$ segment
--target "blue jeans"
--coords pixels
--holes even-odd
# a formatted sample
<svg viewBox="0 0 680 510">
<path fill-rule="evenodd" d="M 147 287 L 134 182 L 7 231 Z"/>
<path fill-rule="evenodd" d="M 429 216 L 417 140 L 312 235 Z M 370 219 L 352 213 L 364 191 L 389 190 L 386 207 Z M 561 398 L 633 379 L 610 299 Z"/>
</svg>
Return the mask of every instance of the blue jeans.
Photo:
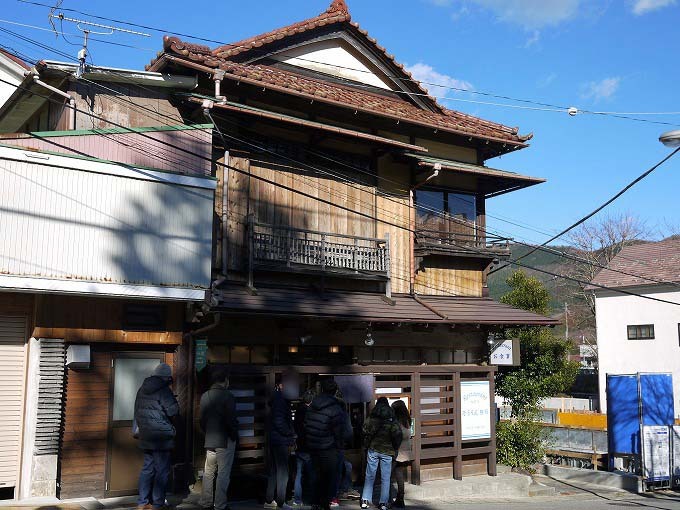
<svg viewBox="0 0 680 510">
<path fill-rule="evenodd" d="M 144 461 L 139 478 L 139 490 L 138 505 L 141 506 L 151 504 L 157 509 L 165 504 L 166 494 L 171 465 L 171 451 L 167 450 L 144 450 Z"/>
<path fill-rule="evenodd" d="M 339 495 L 348 492 L 351 487 L 352 483 L 352 464 L 345 458 L 343 453 L 340 454 L 340 459 L 338 476 L 339 486 L 337 491 L 337 495 Z"/>
<path fill-rule="evenodd" d="M 311 469 L 311 455 L 306 452 L 296 452 L 297 461 L 297 469 L 294 487 L 294 502 L 302 502 L 303 482 L 303 477 L 312 475 L 314 473 Z M 307 485 L 312 486 L 313 482 Z"/>
<path fill-rule="evenodd" d="M 387 504 L 389 499 L 392 462 L 392 456 L 379 453 L 373 450 L 368 450 L 367 455 L 367 463 L 364 488 L 363 487 L 362 500 L 372 502 L 373 498 L 373 490 L 378 466 L 380 466 L 381 478 L 381 487 L 379 504 Z"/>
</svg>

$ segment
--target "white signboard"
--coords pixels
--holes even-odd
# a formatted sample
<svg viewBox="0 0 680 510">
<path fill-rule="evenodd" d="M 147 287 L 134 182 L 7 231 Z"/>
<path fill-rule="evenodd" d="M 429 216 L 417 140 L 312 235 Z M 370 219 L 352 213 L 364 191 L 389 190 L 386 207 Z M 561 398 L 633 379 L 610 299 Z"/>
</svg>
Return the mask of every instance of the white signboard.
<svg viewBox="0 0 680 510">
<path fill-rule="evenodd" d="M 643 426 L 643 450 L 644 454 L 643 465 L 643 477 L 649 481 L 657 481 L 668 480 L 670 477 L 670 437 L 668 426 Z"/>
<path fill-rule="evenodd" d="M 490 354 L 490 362 L 492 365 L 505 366 L 519 366 L 519 339 L 505 339 L 495 347 Z"/>
<path fill-rule="evenodd" d="M 479 439 L 487 439 L 491 437 L 491 408 L 490 387 L 488 381 L 461 381 L 461 418 L 462 440 Z"/>
<path fill-rule="evenodd" d="M 673 462 L 673 474 L 675 479 L 680 478 L 680 426 L 672 426 L 672 436 L 673 454 L 672 458 Z"/>
</svg>

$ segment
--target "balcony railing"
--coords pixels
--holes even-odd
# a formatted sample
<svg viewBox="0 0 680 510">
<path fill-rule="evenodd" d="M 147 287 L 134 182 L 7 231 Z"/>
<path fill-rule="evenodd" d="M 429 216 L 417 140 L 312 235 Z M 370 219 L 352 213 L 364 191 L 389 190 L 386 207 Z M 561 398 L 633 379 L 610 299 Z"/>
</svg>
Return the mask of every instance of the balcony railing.
<svg viewBox="0 0 680 510">
<path fill-rule="evenodd" d="M 416 232 L 416 252 L 445 254 L 474 257 L 510 257 L 509 239 L 497 236 L 480 233 L 474 223 L 455 221 L 437 222 L 434 226 L 428 222 L 417 225 Z"/>
<path fill-rule="evenodd" d="M 303 271 L 333 273 L 367 278 L 390 279 L 390 260 L 389 237 L 382 239 L 345 235 L 264 224 L 250 220 L 249 225 L 249 235 L 251 267 L 257 266 L 275 270 Z"/>
</svg>

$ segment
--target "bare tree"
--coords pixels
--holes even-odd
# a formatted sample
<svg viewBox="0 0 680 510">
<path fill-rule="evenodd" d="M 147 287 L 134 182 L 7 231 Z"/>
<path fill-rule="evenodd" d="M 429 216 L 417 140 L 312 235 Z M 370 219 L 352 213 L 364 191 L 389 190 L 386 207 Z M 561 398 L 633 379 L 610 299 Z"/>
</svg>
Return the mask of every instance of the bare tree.
<svg viewBox="0 0 680 510">
<path fill-rule="evenodd" d="M 571 272 L 574 277 L 585 282 L 590 282 L 595 278 L 596 274 L 602 270 L 602 266 L 608 266 L 612 260 L 621 250 L 625 246 L 643 241 L 652 234 L 646 223 L 636 216 L 629 213 L 620 213 L 602 217 L 583 224 L 569 235 L 572 246 L 578 251 L 578 258 L 583 261 L 571 261 Z M 595 302 L 591 291 L 586 291 L 586 284 L 579 284 L 579 298 L 583 299 L 592 316 L 595 316 Z"/>
</svg>

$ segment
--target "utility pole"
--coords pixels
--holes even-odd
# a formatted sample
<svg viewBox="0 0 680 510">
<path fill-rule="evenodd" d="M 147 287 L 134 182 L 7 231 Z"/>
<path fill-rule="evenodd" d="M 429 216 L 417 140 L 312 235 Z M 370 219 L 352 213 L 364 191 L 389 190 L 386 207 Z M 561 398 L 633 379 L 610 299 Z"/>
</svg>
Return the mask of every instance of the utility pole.
<svg viewBox="0 0 680 510">
<path fill-rule="evenodd" d="M 564 305 L 565 326 L 565 340 L 568 341 L 569 339 L 569 328 L 568 315 L 569 311 L 568 306 L 568 304 L 565 300 Z"/>
</svg>

